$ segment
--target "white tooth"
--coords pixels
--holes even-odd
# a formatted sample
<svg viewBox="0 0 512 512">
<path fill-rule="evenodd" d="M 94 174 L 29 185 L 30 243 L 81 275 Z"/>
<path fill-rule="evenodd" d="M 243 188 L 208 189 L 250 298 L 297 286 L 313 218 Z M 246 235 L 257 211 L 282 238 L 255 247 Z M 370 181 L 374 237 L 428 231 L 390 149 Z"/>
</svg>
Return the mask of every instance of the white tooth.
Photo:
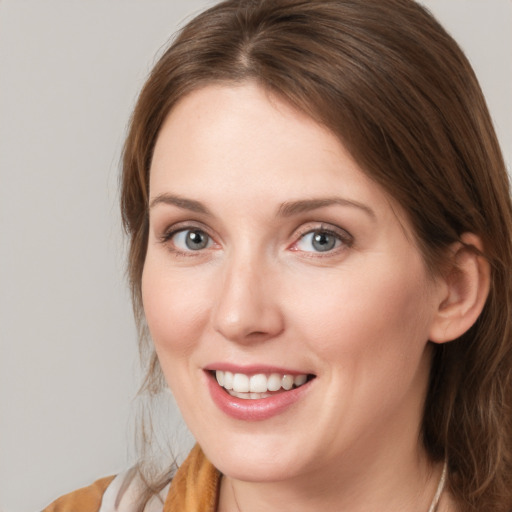
<svg viewBox="0 0 512 512">
<path fill-rule="evenodd" d="M 294 379 L 292 375 L 283 375 L 282 380 L 282 384 L 281 382 L 282 387 L 286 390 L 288 390 L 292 389 L 294 381 Z"/>
<path fill-rule="evenodd" d="M 299 387 L 305 383 L 307 379 L 307 375 L 298 375 L 294 377 L 294 382 L 295 386 Z"/>
<path fill-rule="evenodd" d="M 243 399 L 250 399 L 250 395 L 247 393 L 241 393 L 231 390 L 230 389 L 229 393 L 231 396 Z"/>
<path fill-rule="evenodd" d="M 224 380 L 224 372 L 219 370 L 217 370 L 216 373 L 216 377 L 217 381 L 220 386 L 223 386 Z"/>
<path fill-rule="evenodd" d="M 268 391 L 278 391 L 281 387 L 281 378 L 280 374 L 272 373 L 268 379 L 267 383 L 267 387 Z"/>
<path fill-rule="evenodd" d="M 249 392 L 249 378 L 247 375 L 239 373 L 235 373 L 233 379 L 233 390 L 240 393 L 241 392 Z"/>
<path fill-rule="evenodd" d="M 263 374 L 257 374 L 250 377 L 249 386 L 249 391 L 257 393 L 262 393 L 267 391 L 267 377 Z"/>
<path fill-rule="evenodd" d="M 224 373 L 224 379 L 223 386 L 226 390 L 230 390 L 233 389 L 233 381 L 234 377 L 232 373 L 227 371 L 225 372 Z"/>
<path fill-rule="evenodd" d="M 253 399 L 261 399 L 270 397 L 272 395 L 268 393 L 247 393 L 239 392 L 241 393 L 231 390 L 227 391 L 231 396 L 239 398 L 246 400 Z"/>
</svg>

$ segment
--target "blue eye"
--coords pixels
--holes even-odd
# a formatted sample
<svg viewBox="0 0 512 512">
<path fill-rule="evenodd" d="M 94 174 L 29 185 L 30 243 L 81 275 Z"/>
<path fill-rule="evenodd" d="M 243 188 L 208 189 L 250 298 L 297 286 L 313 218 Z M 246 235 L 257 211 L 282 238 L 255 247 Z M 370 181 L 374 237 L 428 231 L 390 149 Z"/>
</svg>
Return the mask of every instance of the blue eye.
<svg viewBox="0 0 512 512">
<path fill-rule="evenodd" d="M 342 240 L 340 236 L 332 232 L 324 230 L 313 230 L 301 236 L 296 245 L 297 249 L 306 252 L 327 252 L 337 248 L 342 244 Z"/>
<path fill-rule="evenodd" d="M 175 233 L 171 238 L 173 244 L 179 251 L 198 251 L 210 247 L 212 244 L 212 240 L 209 235 L 202 230 L 198 229 L 185 229 Z"/>
</svg>

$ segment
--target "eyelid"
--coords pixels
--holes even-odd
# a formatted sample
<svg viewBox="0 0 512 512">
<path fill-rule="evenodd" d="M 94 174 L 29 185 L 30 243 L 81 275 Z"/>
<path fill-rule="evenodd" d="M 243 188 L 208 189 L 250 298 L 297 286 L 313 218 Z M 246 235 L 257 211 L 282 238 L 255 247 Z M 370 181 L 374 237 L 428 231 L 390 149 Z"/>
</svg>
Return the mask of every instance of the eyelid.
<svg viewBox="0 0 512 512">
<path fill-rule="evenodd" d="M 182 221 L 170 225 L 165 228 L 157 237 L 160 242 L 165 243 L 170 240 L 173 236 L 179 232 L 189 230 L 195 230 L 193 229 L 204 231 L 210 238 L 214 239 L 209 230 L 205 225 L 200 222 L 192 221 Z"/>
<path fill-rule="evenodd" d="M 295 237 L 299 238 L 313 231 L 323 231 L 335 234 L 336 235 L 345 240 L 353 240 L 353 236 L 345 229 L 330 223 L 324 222 L 309 222 L 302 224 L 299 228 L 295 230 Z"/>
</svg>

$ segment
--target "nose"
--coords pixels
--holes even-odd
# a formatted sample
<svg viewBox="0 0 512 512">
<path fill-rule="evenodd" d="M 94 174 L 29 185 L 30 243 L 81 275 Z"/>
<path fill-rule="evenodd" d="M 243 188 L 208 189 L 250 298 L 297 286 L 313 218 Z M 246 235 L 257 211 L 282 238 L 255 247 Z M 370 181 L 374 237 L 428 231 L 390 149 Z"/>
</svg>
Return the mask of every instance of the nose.
<svg viewBox="0 0 512 512">
<path fill-rule="evenodd" d="M 227 262 L 222 277 L 222 281 L 213 310 L 213 328 L 225 338 L 237 343 L 252 343 L 265 341 L 278 336 L 284 329 L 284 320 L 281 309 L 279 306 L 277 281 L 268 268 L 262 261 L 252 260 L 241 258 L 241 261 Z"/>
</svg>

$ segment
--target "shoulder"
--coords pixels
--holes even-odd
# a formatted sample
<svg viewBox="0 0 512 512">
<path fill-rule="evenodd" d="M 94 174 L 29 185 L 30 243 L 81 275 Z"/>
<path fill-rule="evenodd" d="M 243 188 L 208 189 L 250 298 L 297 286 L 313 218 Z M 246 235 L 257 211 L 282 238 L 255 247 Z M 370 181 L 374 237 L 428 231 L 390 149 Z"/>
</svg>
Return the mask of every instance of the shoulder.
<svg viewBox="0 0 512 512">
<path fill-rule="evenodd" d="M 61 497 L 44 509 L 43 512 L 98 512 L 100 508 L 105 491 L 114 479 L 114 476 L 103 478 L 98 480 L 91 485 L 83 488 Z"/>
</svg>

